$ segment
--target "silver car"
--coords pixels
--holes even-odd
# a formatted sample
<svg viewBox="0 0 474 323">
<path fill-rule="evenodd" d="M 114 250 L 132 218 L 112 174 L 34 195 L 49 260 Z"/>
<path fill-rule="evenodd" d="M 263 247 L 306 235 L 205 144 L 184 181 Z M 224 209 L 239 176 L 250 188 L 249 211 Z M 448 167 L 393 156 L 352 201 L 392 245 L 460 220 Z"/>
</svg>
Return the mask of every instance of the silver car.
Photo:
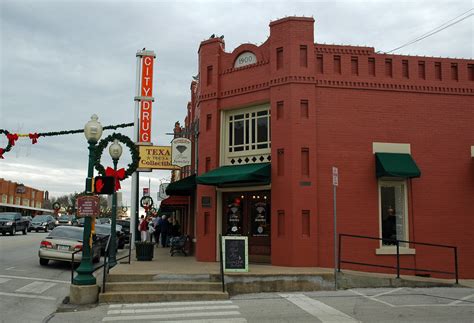
<svg viewBox="0 0 474 323">
<path fill-rule="evenodd" d="M 83 228 L 79 227 L 65 226 L 60 226 L 52 230 L 48 236 L 44 239 L 41 242 L 38 254 L 39 256 L 39 261 L 41 265 L 46 266 L 50 260 L 72 262 L 72 252 L 79 251 L 74 256 L 74 262 L 80 262 L 82 258 L 82 253 L 78 250 L 82 250 L 83 232 Z M 101 251 L 99 244 L 93 244 L 91 255 L 94 262 L 99 261 Z"/>
</svg>

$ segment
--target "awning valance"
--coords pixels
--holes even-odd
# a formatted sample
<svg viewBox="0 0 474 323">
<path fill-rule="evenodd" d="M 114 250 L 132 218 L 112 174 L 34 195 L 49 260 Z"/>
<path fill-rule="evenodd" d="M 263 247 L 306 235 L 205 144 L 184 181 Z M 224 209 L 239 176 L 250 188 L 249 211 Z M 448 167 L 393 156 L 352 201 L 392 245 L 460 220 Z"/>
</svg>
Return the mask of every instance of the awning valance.
<svg viewBox="0 0 474 323">
<path fill-rule="evenodd" d="M 173 206 L 184 206 L 189 204 L 189 197 L 187 196 L 170 196 L 162 201 L 161 202 L 160 207 Z"/>
<path fill-rule="evenodd" d="M 192 175 L 178 181 L 173 182 L 168 185 L 166 189 L 166 194 L 171 196 L 174 195 L 183 196 L 187 196 L 192 195 L 196 188 L 196 175 Z"/>
<path fill-rule="evenodd" d="M 230 166 L 223 166 L 208 172 L 196 177 L 196 184 L 220 186 L 228 184 L 269 184 L 271 180 L 271 163 L 259 163 L 257 164 L 236 165 Z"/>
<path fill-rule="evenodd" d="M 376 177 L 391 177 L 414 178 L 422 176 L 420 170 L 410 154 L 398 153 L 375 153 L 376 169 Z"/>
</svg>

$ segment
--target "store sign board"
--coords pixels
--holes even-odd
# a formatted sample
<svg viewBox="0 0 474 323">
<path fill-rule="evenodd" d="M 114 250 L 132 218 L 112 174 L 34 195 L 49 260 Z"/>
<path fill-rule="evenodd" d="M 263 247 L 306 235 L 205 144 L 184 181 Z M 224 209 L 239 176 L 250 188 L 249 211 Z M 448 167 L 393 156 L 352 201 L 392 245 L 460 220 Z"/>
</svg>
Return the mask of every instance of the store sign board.
<svg viewBox="0 0 474 323">
<path fill-rule="evenodd" d="M 172 164 L 181 167 L 187 166 L 191 165 L 191 140 L 184 138 L 175 138 L 172 142 Z"/>
<path fill-rule="evenodd" d="M 157 200 L 160 201 L 161 201 L 167 198 L 169 196 L 166 193 L 166 189 L 170 183 L 161 183 L 159 188 L 159 192 L 157 194 Z"/>
<path fill-rule="evenodd" d="M 248 272 L 248 237 L 244 236 L 222 236 L 222 247 L 223 256 L 222 258 L 224 262 L 223 266 L 224 268 L 224 272 Z"/>
<path fill-rule="evenodd" d="M 143 100 L 140 102 L 139 125 L 139 142 L 145 142 L 149 143 L 151 139 L 152 107 L 152 100 Z M 154 56 L 145 56 L 142 58 L 141 93 L 141 97 L 152 97 L 153 75 L 153 70 Z"/>
<path fill-rule="evenodd" d="M 179 167 L 172 165 L 171 154 L 171 146 L 139 146 L 139 151 L 140 159 L 138 167 L 145 169 L 161 169 L 168 170 L 179 169 Z"/>
<path fill-rule="evenodd" d="M 338 186 L 338 168 L 336 167 L 332 167 L 332 172 L 333 182 L 333 186 Z"/>
<path fill-rule="evenodd" d="M 100 201 L 98 196 L 94 195 L 95 196 L 81 196 L 77 198 L 77 216 L 80 217 L 84 217 L 99 216 L 100 212 Z"/>
</svg>

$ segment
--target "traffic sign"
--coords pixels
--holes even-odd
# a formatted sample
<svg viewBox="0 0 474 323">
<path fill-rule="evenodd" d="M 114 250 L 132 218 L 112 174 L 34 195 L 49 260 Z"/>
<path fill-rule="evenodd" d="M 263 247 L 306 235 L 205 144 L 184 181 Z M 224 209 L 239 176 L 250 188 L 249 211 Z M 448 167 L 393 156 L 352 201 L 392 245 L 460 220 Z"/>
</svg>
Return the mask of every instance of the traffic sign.
<svg viewBox="0 0 474 323">
<path fill-rule="evenodd" d="M 94 195 L 92 196 L 81 196 L 77 198 L 77 216 L 80 217 L 86 217 L 99 216 L 100 214 L 100 200 L 98 196 Z"/>
</svg>

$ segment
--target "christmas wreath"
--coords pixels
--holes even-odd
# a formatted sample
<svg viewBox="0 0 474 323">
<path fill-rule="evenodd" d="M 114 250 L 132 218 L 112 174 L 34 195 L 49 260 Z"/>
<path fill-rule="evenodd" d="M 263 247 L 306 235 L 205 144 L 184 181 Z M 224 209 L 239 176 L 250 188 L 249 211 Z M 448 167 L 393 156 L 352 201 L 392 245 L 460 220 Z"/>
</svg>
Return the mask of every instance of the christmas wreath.
<svg viewBox="0 0 474 323">
<path fill-rule="evenodd" d="M 18 138 L 18 136 L 17 135 L 13 134 L 12 136 L 9 131 L 2 129 L 0 129 L 0 134 L 5 134 L 8 140 L 8 143 L 6 147 L 4 148 L 0 148 L 0 159 L 4 159 L 3 154 L 11 150 L 12 146 L 14 146 L 15 142 Z M 16 136 L 16 138 L 14 137 Z"/>
<path fill-rule="evenodd" d="M 135 172 L 138 167 L 139 160 L 140 160 L 138 148 L 132 140 L 128 137 L 119 133 L 114 133 L 100 141 L 96 148 L 95 165 L 96 170 L 103 176 L 114 176 L 117 181 L 122 180 L 127 178 Z M 126 170 L 121 169 L 116 172 L 109 167 L 106 170 L 100 162 L 103 151 L 107 147 L 109 143 L 115 141 L 113 140 L 117 140 L 124 144 L 129 148 L 132 158 L 132 162 L 128 166 Z M 122 172 L 122 175 L 117 175 Z M 110 172 L 114 172 L 113 174 Z"/>
</svg>

